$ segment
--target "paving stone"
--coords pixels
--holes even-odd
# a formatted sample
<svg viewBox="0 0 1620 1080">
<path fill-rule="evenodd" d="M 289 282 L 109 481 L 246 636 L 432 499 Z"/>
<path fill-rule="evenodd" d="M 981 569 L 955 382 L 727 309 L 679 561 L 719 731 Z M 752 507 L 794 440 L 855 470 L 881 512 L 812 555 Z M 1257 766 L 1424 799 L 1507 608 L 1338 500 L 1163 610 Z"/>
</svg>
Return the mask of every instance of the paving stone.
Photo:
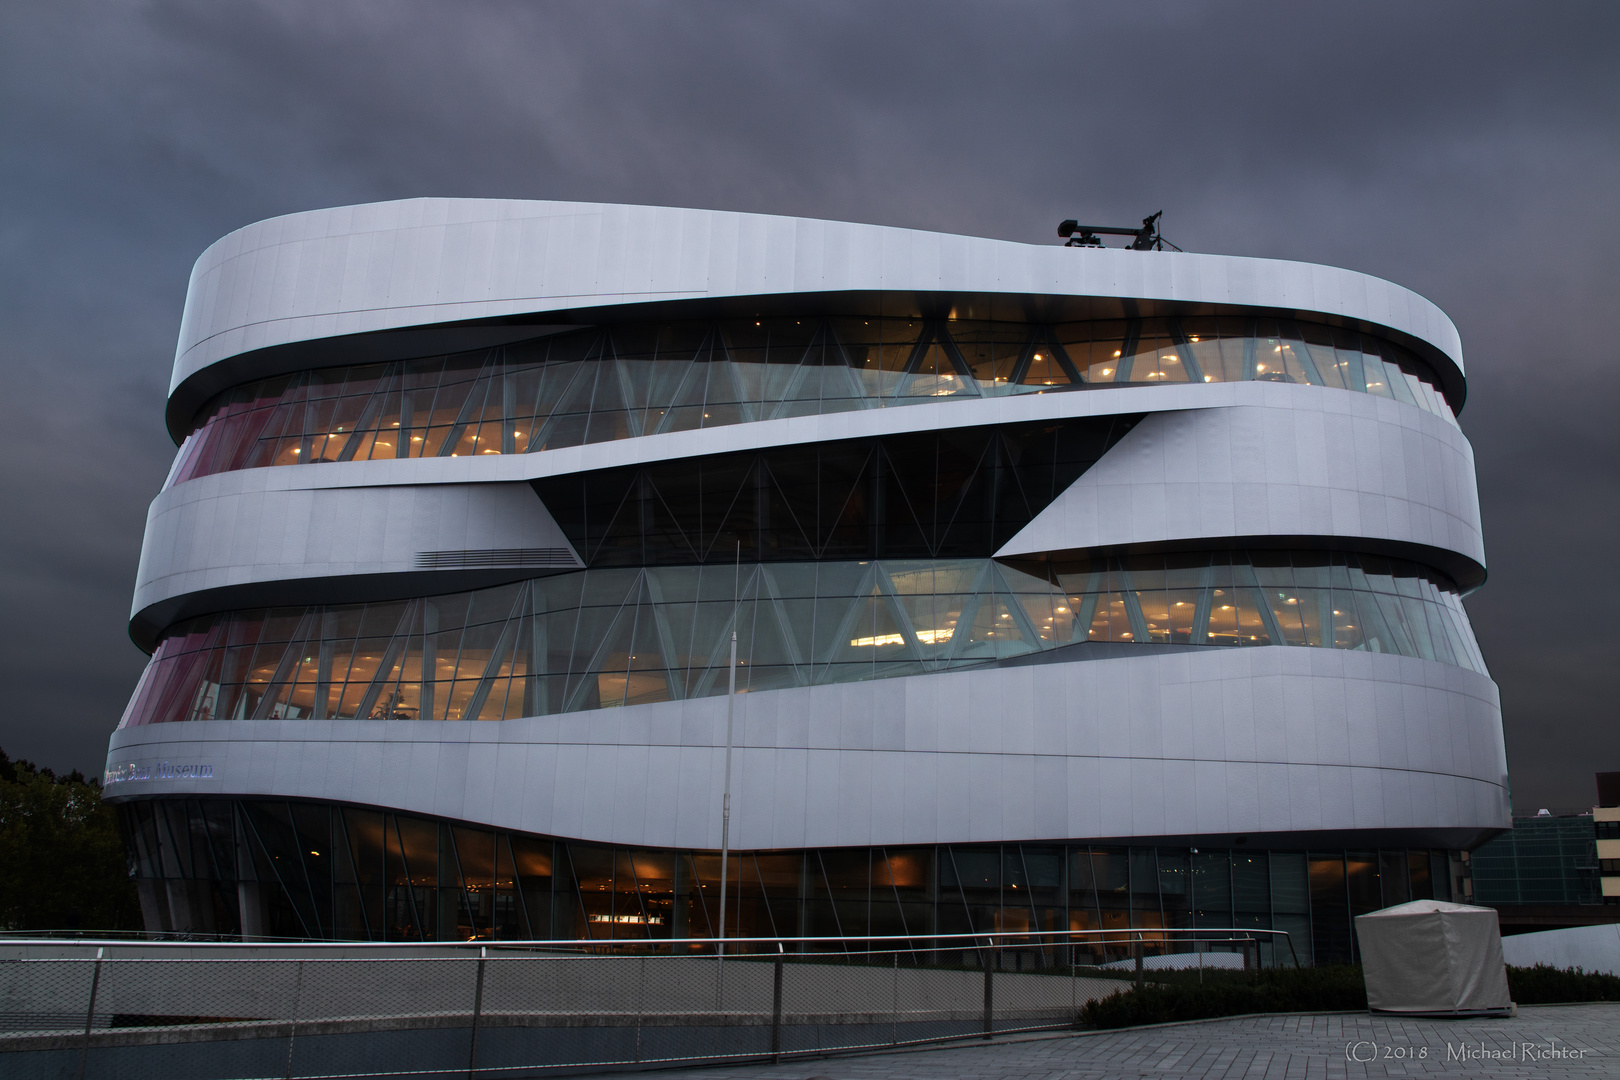
<svg viewBox="0 0 1620 1080">
<path fill-rule="evenodd" d="M 862 1055 L 664 1072 L 660 1078 L 700 1080 L 964 1080 L 1363 1080 L 1367 1078 L 1441 1076 L 1458 1080 L 1620 1077 L 1620 1004 L 1524 1007 L 1515 1018 L 1458 1020 L 1396 1019 L 1359 1014 L 1285 1015 L 1229 1019 L 1106 1032 L 1022 1037 Z"/>
</svg>

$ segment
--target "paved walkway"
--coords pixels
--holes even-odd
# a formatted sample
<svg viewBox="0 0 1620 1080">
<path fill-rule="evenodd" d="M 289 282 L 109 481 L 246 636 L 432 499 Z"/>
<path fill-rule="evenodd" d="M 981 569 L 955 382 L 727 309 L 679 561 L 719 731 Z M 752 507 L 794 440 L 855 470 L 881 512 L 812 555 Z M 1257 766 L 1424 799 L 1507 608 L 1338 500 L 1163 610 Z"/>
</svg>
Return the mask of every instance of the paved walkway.
<svg viewBox="0 0 1620 1080">
<path fill-rule="evenodd" d="M 1511 1078 L 1620 1077 L 1620 1004 L 1526 1007 L 1513 1019 L 1444 1021 L 1378 1019 L 1365 1014 L 1285 1015 L 1200 1022 L 1112 1032 L 1014 1039 L 932 1049 L 794 1061 L 775 1066 L 733 1066 L 657 1073 L 661 1080 L 806 1080 L 813 1077 L 834 1080 L 1164 1080 L 1358 1080 L 1365 1077 L 1442 1076 L 1449 1078 Z"/>
</svg>

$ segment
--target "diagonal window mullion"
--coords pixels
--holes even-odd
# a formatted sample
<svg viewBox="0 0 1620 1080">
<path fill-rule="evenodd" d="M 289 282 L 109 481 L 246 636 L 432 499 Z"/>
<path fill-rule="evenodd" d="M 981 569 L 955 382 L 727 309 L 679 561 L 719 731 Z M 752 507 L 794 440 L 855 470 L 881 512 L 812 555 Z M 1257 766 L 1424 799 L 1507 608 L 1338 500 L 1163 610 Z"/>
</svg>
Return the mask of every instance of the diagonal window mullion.
<svg viewBox="0 0 1620 1080">
<path fill-rule="evenodd" d="M 1008 376 L 1008 385 L 1013 386 L 1020 385 L 1027 376 L 1037 350 L 1042 347 L 1042 336 L 1037 328 L 1031 327 L 1023 347 Z"/>
<path fill-rule="evenodd" d="M 924 538 L 931 556 L 937 555 L 939 550 L 938 535 L 936 531 L 937 520 L 932 516 L 926 519 L 913 502 L 907 485 L 894 465 L 894 458 L 880 440 L 875 451 L 879 458 L 882 475 L 877 480 L 883 487 L 882 519 L 881 524 L 886 534 L 897 517 L 891 496 L 893 492 L 898 492 L 901 506 L 908 512 L 912 521 Z M 939 457 L 939 444 L 935 439 L 933 458 L 936 482 Z M 874 555 L 880 556 L 885 553 L 880 550 L 874 550 Z"/>
<path fill-rule="evenodd" d="M 1045 330 L 1045 346 L 1073 385 L 1079 385 L 1085 381 L 1063 344 L 1058 338 L 1055 329 L 1049 326 Z"/>
<path fill-rule="evenodd" d="M 388 644 L 381 657 L 376 673 L 361 698 L 356 710 L 355 719 L 370 719 L 381 695 L 391 681 L 396 682 L 401 681 L 394 675 L 396 667 L 402 667 L 400 660 L 408 645 L 416 614 L 423 600 L 412 600 L 405 605 Z"/>
<path fill-rule="evenodd" d="M 355 892 L 360 898 L 359 909 L 367 940 L 377 940 L 371 925 L 369 906 L 365 901 L 358 861 L 354 854 L 352 836 L 349 826 L 348 813 L 343 807 L 333 806 L 332 812 L 337 823 L 336 828 L 340 835 L 344 858 L 348 865 Z"/>
<path fill-rule="evenodd" d="M 731 519 L 732 513 L 744 499 L 757 500 L 759 470 L 764 468 L 764 455 L 757 455 L 746 469 L 741 470 L 738 486 L 711 533 L 702 527 L 698 537 L 701 551 L 694 552 L 698 562 L 707 562 L 719 542 L 726 523 Z M 754 539 L 756 553 L 762 553 L 764 546 L 756 522 Z M 720 469 L 707 470 L 708 477 L 718 478 L 722 474 Z"/>
<path fill-rule="evenodd" d="M 691 696 L 695 698 L 707 696 L 718 676 L 719 672 L 729 665 L 729 633 L 734 629 L 738 630 L 740 636 L 742 590 L 739 584 L 732 613 L 720 628 L 708 653 L 708 661 L 703 671 L 699 676 Z M 720 657 L 726 657 L 725 663 L 721 661 Z"/>
<path fill-rule="evenodd" d="M 689 647 L 689 658 L 682 675 L 684 696 L 696 697 L 696 687 L 703 677 L 708 665 L 707 660 L 703 669 L 695 669 L 694 663 L 698 655 L 697 650 L 698 646 L 697 635 L 700 618 L 703 608 L 703 576 L 708 570 L 700 565 L 695 570 L 697 581 L 687 631 L 687 639 Z M 711 650 L 707 657 L 711 660 L 713 655 Z"/>
<path fill-rule="evenodd" d="M 585 378 L 594 378 L 593 365 L 587 362 L 577 364 L 572 374 L 567 377 L 565 385 L 555 393 L 551 409 L 547 412 L 544 421 L 535 426 L 527 445 L 534 449 L 544 449 L 547 440 L 566 414 L 560 411 L 563 404 L 571 399 L 576 384 Z M 548 368 L 564 366 L 563 362 L 554 364 L 548 360 Z M 539 416 L 540 403 L 537 399 L 535 417 Z M 543 392 L 543 379 L 536 382 Z"/>
<path fill-rule="evenodd" d="M 756 596 L 762 602 L 768 602 L 793 670 L 795 685 L 802 686 L 809 685 L 813 676 L 812 665 L 807 664 L 799 646 L 797 636 L 792 631 L 793 622 L 783 605 L 778 584 L 774 574 L 762 563 L 757 570 L 762 584 Z"/>
<path fill-rule="evenodd" d="M 1113 381 L 1117 383 L 1130 382 L 1133 374 L 1134 362 L 1140 343 L 1142 319 L 1132 319 L 1127 322 L 1125 336 L 1121 344 L 1120 355 L 1117 362 Z"/>
<path fill-rule="evenodd" d="M 459 856 L 459 848 L 455 835 L 456 829 L 447 829 L 441 825 L 441 835 L 448 840 L 457 878 L 458 894 L 461 901 L 459 905 L 468 917 L 468 924 L 476 935 L 477 929 L 476 915 L 471 906 L 471 893 Z"/>
<path fill-rule="evenodd" d="M 1005 598 L 1003 602 L 1025 640 L 1031 643 L 1034 651 L 1040 651 L 1045 647 L 1044 640 L 1019 599 L 1017 593 L 1012 590 L 999 566 L 991 559 L 990 572 L 998 595 Z"/>
<path fill-rule="evenodd" d="M 1022 510 L 1017 519 L 1027 525 L 1037 515 L 1033 507 L 1049 505 L 1050 500 L 1031 499 L 1024 477 L 1013 463 L 1015 456 L 1008 446 L 1008 436 L 999 431 L 992 434 L 990 441 L 995 453 L 995 470 L 992 475 L 992 494 L 989 526 L 992 546 L 996 551 L 1013 537 L 1021 526 L 1014 525 L 1004 537 L 998 528 L 1003 520 L 1000 510 L 1009 487 L 1022 503 Z M 1053 453 L 1055 459 L 1057 447 L 1054 442 Z M 1055 467 L 1055 460 L 1047 464 Z"/>
<path fill-rule="evenodd" d="M 1132 640 L 1136 644 L 1151 643 L 1151 638 L 1141 606 L 1139 593 L 1132 572 L 1122 564 L 1117 571 L 1124 583 L 1121 591 Z"/>
<path fill-rule="evenodd" d="M 1207 565 L 1200 570 L 1200 583 L 1199 592 L 1195 607 L 1189 642 L 1195 645 L 1203 645 L 1208 643 L 1208 628 L 1213 605 L 1213 598 L 1216 567 L 1212 565 Z"/>
<path fill-rule="evenodd" d="M 1201 367 L 1191 349 L 1189 340 L 1183 329 L 1180 318 L 1169 318 L 1168 327 L 1172 341 L 1187 377 L 1189 383 L 1202 383 L 1204 379 Z"/>
<path fill-rule="evenodd" d="M 390 364 L 387 373 L 377 381 L 353 428 L 352 435 L 346 442 L 337 459 L 341 462 L 353 460 L 366 432 L 374 430 L 380 435 L 380 421 L 389 395 L 397 377 L 393 369 L 398 365 Z"/>
<path fill-rule="evenodd" d="M 780 417 L 789 408 L 799 402 L 798 392 L 808 377 L 812 368 L 820 367 L 818 354 L 822 351 L 825 327 L 815 333 L 806 347 L 783 389 L 776 395 L 777 399 L 768 416 L 762 414 L 761 419 L 774 419 Z M 762 382 L 762 392 L 767 384 Z M 762 411 L 766 402 L 761 401 Z"/>
<path fill-rule="evenodd" d="M 493 374 L 499 371 L 498 354 L 492 349 L 473 380 L 456 418 L 439 449 L 437 456 L 450 456 L 475 414 L 482 417 L 490 390 L 496 381 Z"/>
<path fill-rule="evenodd" d="M 327 719 L 327 704 L 331 693 L 333 670 L 337 643 L 335 639 L 338 620 L 337 612 L 329 607 L 322 611 L 319 621 L 319 634 L 316 645 L 317 673 L 311 719 Z M 344 679 L 338 679 L 340 698 Z"/>
<path fill-rule="evenodd" d="M 848 390 L 850 397 L 861 402 L 861 407 L 867 409 L 883 407 L 881 385 L 876 395 L 868 395 L 866 383 L 859 377 L 860 368 L 838 338 L 829 319 L 823 323 L 825 337 L 824 351 L 831 350 L 836 358 L 836 363 L 822 363 L 821 397 L 821 411 L 826 411 L 824 402 L 828 399 L 827 375 L 829 370 L 837 372 Z"/>
<path fill-rule="evenodd" d="M 1293 349 L 1309 382 L 1314 385 L 1320 386 L 1329 385 L 1321 374 L 1310 345 L 1305 339 L 1304 332 L 1298 324 L 1286 323 L 1279 328 L 1287 335 L 1284 339 Z"/>
<path fill-rule="evenodd" d="M 625 414 L 629 437 L 640 437 L 645 431 L 646 408 L 635 407 L 637 389 L 636 381 L 626 362 L 615 353 L 614 359 L 611 361 L 614 374 L 618 378 L 622 397 L 626 404 Z"/>
<path fill-rule="evenodd" d="M 307 608 L 290 638 L 284 645 L 282 654 L 259 702 L 255 708 L 252 719 L 268 719 L 270 710 L 277 701 L 280 689 L 286 686 L 289 678 L 294 672 L 300 662 L 299 658 L 316 621 L 318 609 Z"/>
<path fill-rule="evenodd" d="M 892 397 L 899 398 L 910 396 L 911 388 L 918 379 L 921 366 L 927 355 L 930 345 L 934 344 L 938 333 L 935 322 L 926 320 L 919 335 L 898 376 Z"/>
<path fill-rule="evenodd" d="M 519 421 L 517 389 L 518 372 L 515 365 L 506 362 L 505 353 L 503 348 L 500 352 L 501 358 L 497 368 L 501 392 L 500 432 L 500 451 L 503 455 L 516 453 L 516 428 Z"/>
<path fill-rule="evenodd" d="M 952 504 L 944 516 L 944 525 L 938 534 L 941 547 L 956 525 L 971 496 L 982 471 L 987 467 L 994 469 L 996 464 L 993 455 L 997 448 L 996 435 L 992 434 L 986 441 L 978 459 L 962 484 Z M 992 529 L 991 535 L 993 540 L 993 503 L 989 521 L 984 524 Z"/>
<path fill-rule="evenodd" d="M 669 624 L 668 609 L 670 605 L 664 600 L 663 581 L 657 571 L 645 570 L 648 599 L 652 608 L 653 630 L 658 641 L 670 700 L 680 700 L 685 696 L 680 669 L 675 664 L 677 652 L 672 629 Z"/>
<path fill-rule="evenodd" d="M 776 522 L 780 512 L 785 512 L 797 532 L 805 550 L 816 552 L 818 547 L 794 510 L 793 501 L 786 492 L 770 466 L 768 456 L 761 454 L 759 460 L 761 469 L 765 479 L 767 498 L 770 490 L 774 489 L 780 499 L 780 510 L 772 510 L 773 531 L 780 533 L 782 529 Z"/>
<path fill-rule="evenodd" d="M 879 593 L 889 610 L 904 639 L 912 660 L 922 662 L 924 657 L 915 627 L 909 613 L 900 599 L 892 579 L 882 562 L 874 562 L 873 567 L 874 571 L 873 578 Z"/>
<path fill-rule="evenodd" d="M 936 325 L 931 321 L 926 321 L 919 336 L 914 344 L 901 373 L 905 375 L 914 375 L 918 373 L 930 345 L 934 343 L 937 333 Z"/>
<path fill-rule="evenodd" d="M 476 687 L 462 715 L 463 720 L 477 720 L 501 669 L 507 660 L 512 659 L 517 645 L 518 631 L 521 627 L 526 598 L 524 590 L 520 589 L 494 646 Z"/>
<path fill-rule="evenodd" d="M 580 680 L 568 693 L 562 712 L 579 711 L 582 707 L 582 703 L 593 676 L 605 670 L 603 664 L 611 649 L 615 639 L 615 633 L 625 615 L 626 608 L 639 605 L 646 569 L 637 573 L 625 596 L 618 605 L 612 620 L 607 623 L 605 632 L 593 651 L 581 674 Z M 634 610 L 631 614 L 631 643 L 634 644 Z"/>
<path fill-rule="evenodd" d="M 875 440 L 870 445 L 866 456 L 837 512 L 825 526 L 818 519 L 814 550 L 814 559 L 822 559 L 831 540 L 831 534 L 843 520 L 851 504 L 872 486 L 872 471 L 875 467 L 879 448 Z M 819 515 L 820 505 L 819 490 L 825 482 L 821 470 L 818 466 L 817 475 L 818 497 L 816 503 Z"/>
<path fill-rule="evenodd" d="M 545 591 L 537 581 L 529 581 L 530 604 L 527 616 L 530 622 L 529 655 L 526 674 L 523 712 L 524 716 L 537 716 L 550 714 L 550 689 L 549 685 L 550 647 L 549 605 Z"/>
<path fill-rule="evenodd" d="M 737 408 L 742 422 L 751 422 L 760 418 L 755 404 L 747 395 L 739 374 L 738 364 L 731 356 L 722 331 L 717 323 L 712 331 L 713 347 L 710 363 L 710 377 L 706 390 L 705 405 L 732 407 Z M 730 399 L 723 401 L 716 400 L 714 394 L 717 384 L 730 387 Z"/>
<path fill-rule="evenodd" d="M 972 371 L 949 332 L 948 326 L 944 324 L 936 324 L 936 341 L 940 346 L 957 375 L 966 380 L 967 386 L 977 391 L 977 381 L 974 377 Z"/>
<path fill-rule="evenodd" d="M 689 536 L 679 517 L 659 489 L 650 470 L 641 470 L 640 479 L 657 503 L 662 508 L 675 534 L 691 556 L 694 562 L 701 562 L 703 557 L 699 549 L 702 539 L 700 534 L 695 542 Z M 643 543 L 645 544 L 648 531 L 644 514 L 642 526 Z M 711 476 L 718 470 L 709 470 Z M 652 502 L 644 496 L 644 502 Z"/>
<path fill-rule="evenodd" d="M 952 633 L 950 647 L 944 666 L 948 667 L 957 662 L 963 650 L 969 645 L 973 626 L 984 599 L 990 588 L 991 560 L 986 559 L 981 562 Z"/>
<path fill-rule="evenodd" d="M 864 607 L 876 585 L 877 563 L 870 563 L 849 596 L 836 598 L 844 601 L 845 607 L 834 633 L 829 639 L 827 659 L 817 662 L 823 671 L 832 671 L 837 664 L 839 642 L 848 640 Z M 817 607 L 821 606 L 819 596 Z"/>
<path fill-rule="evenodd" d="M 265 843 L 251 815 L 243 812 L 241 818 L 265 857 L 265 861 L 283 892 L 304 930 L 306 937 L 313 939 L 318 937 L 319 933 L 313 933 L 299 906 L 293 899 L 294 894 L 287 884 L 277 864 L 279 860 L 273 857 L 271 850 Z"/>
<path fill-rule="evenodd" d="M 449 719 L 449 706 L 453 702 L 457 677 L 461 671 L 460 660 L 467 647 L 469 625 L 468 616 L 472 603 L 472 594 L 462 594 L 456 597 L 460 624 L 456 628 L 455 655 L 450 664 L 447 697 L 444 707 L 445 718 Z"/>
</svg>

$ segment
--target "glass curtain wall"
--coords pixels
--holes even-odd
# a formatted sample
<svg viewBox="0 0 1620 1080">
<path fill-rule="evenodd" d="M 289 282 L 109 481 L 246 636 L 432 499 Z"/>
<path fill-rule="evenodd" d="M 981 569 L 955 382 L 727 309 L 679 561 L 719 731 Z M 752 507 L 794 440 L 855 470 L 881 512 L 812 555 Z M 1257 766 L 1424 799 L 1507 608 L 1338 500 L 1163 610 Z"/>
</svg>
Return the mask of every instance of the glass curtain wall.
<svg viewBox="0 0 1620 1080">
<path fill-rule="evenodd" d="M 989 557 L 1010 540 L 1133 428 L 1141 415 L 1119 415 L 1036 424 L 959 428 L 683 459 L 538 479 L 532 485 L 582 560 L 590 567 L 774 561 L 892 558 Z"/>
<path fill-rule="evenodd" d="M 1593 819 L 1590 813 L 1576 816 L 1514 817 L 1512 829 L 1475 849 L 1470 859 L 1475 902 L 1488 904 L 1534 904 L 1557 905 L 1602 903 L 1601 870 Z"/>
<path fill-rule="evenodd" d="M 998 396 L 1107 385 L 1273 381 L 1333 387 L 1402 401 L 1456 423 L 1432 369 L 1406 349 L 1367 334 L 1288 320 L 1237 318 L 1161 318 L 1045 324 L 882 318 L 837 317 L 820 319 L 733 319 L 715 323 L 623 324 L 562 333 L 482 351 L 398 362 L 311 370 L 247 383 L 222 393 L 203 407 L 171 470 L 169 485 L 213 473 L 253 467 L 419 457 L 513 454 L 750 421 L 915 404 L 950 397 Z"/>
<path fill-rule="evenodd" d="M 739 637 L 739 689 L 745 692 L 931 673 L 1093 642 L 1220 647 L 1279 645 L 1394 653 L 1486 671 L 1459 598 L 1439 575 L 1413 564 L 1371 556 L 1315 551 L 1240 551 L 1101 559 L 1081 564 L 963 559 L 803 563 L 700 566 L 593 569 L 464 593 L 392 602 L 236 611 L 197 618 L 174 627 L 150 660 L 120 726 L 176 721 L 254 719 L 496 720 L 724 694 L 732 629 Z"/>
<path fill-rule="evenodd" d="M 647 941 L 716 935 L 721 867 L 715 852 L 616 847 L 552 839 L 352 806 L 257 800 L 148 800 L 120 805 L 148 930 L 174 933 L 385 941 L 522 939 Z M 728 870 L 727 936 L 841 937 L 1064 930 L 1140 930 L 1158 951 L 1178 951 L 1166 929 L 1286 929 L 1301 964 L 1346 962 L 1354 958 L 1352 916 L 1410 899 L 1450 898 L 1443 851 L 1405 850 L 1314 852 L 1034 843 L 824 849 L 733 853 Z M 1080 963 L 1102 963 L 1127 957 L 1125 947 L 1098 943 L 1079 947 Z M 1265 962 L 1291 963 L 1287 945 L 1261 947 Z"/>
</svg>

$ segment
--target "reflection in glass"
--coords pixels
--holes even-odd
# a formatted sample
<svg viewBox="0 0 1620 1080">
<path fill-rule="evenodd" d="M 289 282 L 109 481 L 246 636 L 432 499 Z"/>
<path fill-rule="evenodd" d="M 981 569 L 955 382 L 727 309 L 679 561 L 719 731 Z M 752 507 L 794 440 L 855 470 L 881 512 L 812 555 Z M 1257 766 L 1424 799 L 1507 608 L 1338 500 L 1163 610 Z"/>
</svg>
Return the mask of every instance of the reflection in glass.
<svg viewBox="0 0 1620 1080">
<path fill-rule="evenodd" d="M 1006 543 L 1135 426 L 1140 415 L 1114 415 L 1037 424 L 959 428 L 684 459 L 537 479 L 532 484 L 587 567 L 730 562 L 739 555 L 752 562 L 879 558 L 989 556 Z"/>
<path fill-rule="evenodd" d="M 659 941 L 715 935 L 721 862 L 716 852 L 605 846 L 349 806 L 267 800 L 159 799 L 123 803 L 119 811 L 149 932 L 323 940 L 641 940 L 655 950 Z M 1431 895 L 1427 866 L 1447 853 L 1416 850 L 1311 853 L 1308 885 L 1306 853 L 1216 848 L 1091 847 L 1083 843 L 1010 843 L 733 852 L 728 863 L 728 937 L 907 935 L 1083 929 L 1153 930 L 1166 926 L 1289 930 L 1301 963 L 1330 962 L 1351 960 L 1350 916 L 1370 908 Z M 1116 942 L 1090 941 L 1076 947 L 1075 963 L 1102 963 L 1131 956 L 1123 934 Z M 1311 904 L 1311 890 L 1323 872 L 1338 872 L 1336 904 Z M 1287 944 L 1261 944 L 1262 962 L 1292 963 Z M 1182 951 L 1163 935 L 1146 934 L 1155 951 Z M 1343 903 L 1343 866 L 1352 868 L 1351 903 Z"/>
<path fill-rule="evenodd" d="M 475 352 L 398 362 L 312 370 L 247 383 L 220 394 L 204 406 L 172 469 L 169 484 L 219 472 L 263 466 L 424 457 L 514 454 L 699 428 L 968 397 L 1050 392 L 1099 385 L 1276 381 L 1340 388 L 1392 398 L 1456 422 L 1430 367 L 1404 348 L 1363 333 L 1285 320 L 1220 317 L 1088 321 L 1055 325 L 958 320 L 834 317 L 593 327 Z"/>
<path fill-rule="evenodd" d="M 1419 565 L 1381 557 L 1317 551 L 1243 551 L 1009 565 L 989 559 L 895 560 L 747 565 L 739 580 L 727 565 L 594 569 L 459 594 L 368 604 L 246 610 L 196 618 L 173 628 L 152 656 L 119 726 L 190 720 L 268 719 L 497 720 L 723 694 L 732 629 L 739 638 L 739 690 L 746 692 L 939 672 L 1087 642 L 1221 646 L 1287 645 L 1391 653 L 1486 671 L 1455 586 Z M 1333 576 L 1349 587 L 1322 587 Z"/>
</svg>

